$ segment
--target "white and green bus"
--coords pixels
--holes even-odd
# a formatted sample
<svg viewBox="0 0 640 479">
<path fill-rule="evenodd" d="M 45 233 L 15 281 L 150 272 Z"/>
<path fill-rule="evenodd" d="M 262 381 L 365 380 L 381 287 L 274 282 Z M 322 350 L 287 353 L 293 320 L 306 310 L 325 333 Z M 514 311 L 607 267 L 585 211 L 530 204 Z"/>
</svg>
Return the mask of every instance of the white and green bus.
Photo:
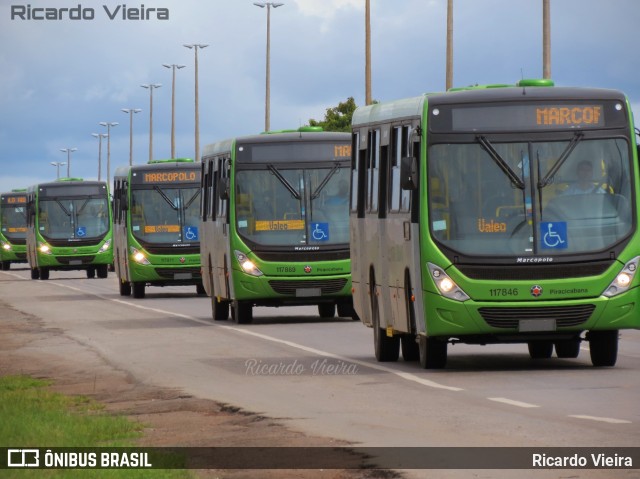
<svg viewBox="0 0 640 479">
<path fill-rule="evenodd" d="M 634 307 L 640 300 L 640 277 L 634 275 L 640 263 L 640 233 L 638 229 L 638 161 L 631 108 L 625 95 L 614 90 L 557 87 L 549 80 L 522 80 L 516 85 L 466 88 L 358 108 L 353 117 L 354 152 L 352 165 L 351 254 L 355 310 L 365 325 L 373 328 L 375 356 L 381 361 L 397 361 L 401 345 L 405 360 L 418 360 L 425 369 L 445 367 L 448 344 L 525 343 L 532 358 L 550 358 L 554 350 L 560 358 L 577 358 L 581 341 L 588 341 L 592 363 L 596 366 L 613 366 L 617 359 L 619 330 L 640 327 L 640 317 Z"/>
<path fill-rule="evenodd" d="M 191 159 L 152 160 L 148 164 L 118 167 L 114 176 L 114 265 L 118 279 L 120 295 L 144 299 L 147 286 L 195 286 L 197 294 L 204 294 L 201 280 L 199 220 L 200 166 Z"/>
<path fill-rule="evenodd" d="M 36 184 L 27 189 L 27 258 L 31 272 L 31 279 L 49 280 L 50 271 L 85 270 L 88 278 L 107 278 L 109 265 L 113 263 L 112 232 L 112 224 L 109 192 L 107 182 L 86 180 L 79 178 L 61 178 L 56 181 Z"/>
<path fill-rule="evenodd" d="M 233 320 L 238 323 L 252 322 L 254 306 L 317 305 L 320 317 L 326 318 L 352 316 L 351 284 L 349 250 L 349 216 L 348 212 L 351 139 L 349 134 L 318 131 L 318 127 L 303 127 L 297 130 L 240 137 L 206 145 L 202 157 L 201 256 L 204 289 L 212 299 L 212 315 L 215 320 L 227 320 L 231 306 Z"/>
<path fill-rule="evenodd" d="M 26 189 L 14 189 L 9 192 L 0 194 L 0 264 L 2 270 L 9 270 L 12 263 L 27 263 L 26 253 L 27 211 L 26 205 L 27 201 Z"/>
</svg>

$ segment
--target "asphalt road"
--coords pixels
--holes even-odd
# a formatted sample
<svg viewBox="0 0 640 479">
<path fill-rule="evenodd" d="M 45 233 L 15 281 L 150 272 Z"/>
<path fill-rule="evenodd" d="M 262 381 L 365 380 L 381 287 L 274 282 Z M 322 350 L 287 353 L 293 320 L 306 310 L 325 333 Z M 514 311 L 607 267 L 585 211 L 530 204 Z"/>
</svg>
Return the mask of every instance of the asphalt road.
<svg viewBox="0 0 640 479">
<path fill-rule="evenodd" d="M 0 299 L 13 307 L 43 319 L 47 326 L 64 330 L 67 335 L 99 352 L 106 360 L 143 381 L 160 386 L 178 388 L 198 397 L 212 399 L 285 421 L 290 427 L 310 433 L 350 441 L 361 446 L 425 446 L 608 447 L 635 447 L 640 445 L 640 331 L 622 331 L 618 361 L 615 368 L 593 368 L 585 344 L 578 359 L 530 360 L 526 345 L 450 346 L 447 369 L 425 372 L 414 362 L 378 363 L 373 356 L 372 330 L 346 318 L 321 320 L 313 307 L 277 308 L 255 308 L 253 325 L 211 321 L 210 298 L 195 295 L 195 287 L 148 288 L 145 299 L 121 298 L 113 272 L 107 279 L 86 279 L 83 272 L 52 272 L 49 281 L 29 280 L 29 271 L 12 264 L 12 270 L 0 272 Z M 536 477 L 640 477 L 637 463 L 634 470 L 537 471 Z M 503 472 L 475 477 L 514 477 Z M 459 477 L 449 470 L 437 477 Z"/>
</svg>

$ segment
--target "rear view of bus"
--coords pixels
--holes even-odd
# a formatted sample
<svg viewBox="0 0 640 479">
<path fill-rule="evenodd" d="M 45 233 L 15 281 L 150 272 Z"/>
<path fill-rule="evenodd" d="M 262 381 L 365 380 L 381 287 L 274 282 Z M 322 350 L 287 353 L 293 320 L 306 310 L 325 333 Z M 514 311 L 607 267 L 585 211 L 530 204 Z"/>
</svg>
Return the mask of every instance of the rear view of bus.
<svg viewBox="0 0 640 479">
<path fill-rule="evenodd" d="M 51 270 L 85 270 L 88 278 L 106 278 L 108 274 L 108 266 L 113 262 L 111 213 L 107 183 L 97 181 L 84 181 L 79 178 L 62 178 L 54 182 L 38 184 L 28 189 L 27 196 L 27 257 L 31 271 L 31 279 L 47 280 Z"/>
<path fill-rule="evenodd" d="M 252 306 L 317 305 L 320 316 L 324 318 L 339 316 L 352 316 L 348 223 L 350 134 L 321 132 L 308 127 L 290 132 L 281 132 L 236 138 L 206 146 L 203 155 L 202 259 L 204 287 L 212 299 L 212 311 L 214 320 L 227 320 L 231 306 L 233 320 L 239 323 L 250 323 L 253 317 Z"/>
<path fill-rule="evenodd" d="M 9 270 L 12 263 L 26 263 L 26 236 L 27 226 L 26 189 L 24 190 L 13 190 L 10 192 L 2 193 L 0 201 L 0 262 L 2 270 Z"/>
<path fill-rule="evenodd" d="M 197 294 L 205 294 L 201 284 L 199 224 L 200 166 L 190 159 L 174 159 L 170 160 L 155 160 L 143 165 L 121 167 L 117 169 L 114 178 L 114 204 L 115 268 L 119 283 L 120 294 L 127 297 L 133 293 L 134 298 L 145 298 L 145 286 L 196 286 Z"/>
</svg>

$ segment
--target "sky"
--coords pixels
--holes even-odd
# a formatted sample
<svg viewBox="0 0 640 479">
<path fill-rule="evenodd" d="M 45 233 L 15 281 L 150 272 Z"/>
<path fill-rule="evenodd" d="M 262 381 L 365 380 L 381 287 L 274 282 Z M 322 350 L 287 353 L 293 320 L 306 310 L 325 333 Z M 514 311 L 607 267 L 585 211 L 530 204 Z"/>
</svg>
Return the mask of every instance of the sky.
<svg viewBox="0 0 640 479">
<path fill-rule="evenodd" d="M 208 44 L 198 51 L 200 147 L 225 138 L 262 132 L 265 120 L 266 10 L 254 6 L 252 0 L 154 0 L 119 2 L 112 0 L 0 0 L 0 192 L 56 179 L 57 169 L 51 162 L 66 162 L 69 156 L 60 149 L 77 148 L 70 156 L 70 176 L 98 179 L 99 140 L 91 134 L 108 132 L 99 122 L 119 122 L 111 130 L 111 139 L 103 139 L 101 180 L 107 180 L 107 146 L 111 179 L 116 167 L 129 164 L 129 139 L 133 140 L 133 164 L 143 164 L 149 159 L 150 95 L 140 84 L 161 83 L 153 92 L 153 155 L 155 159 L 171 158 L 172 71 L 162 64 L 181 64 L 175 83 L 175 140 L 177 157 L 195 156 L 195 54 L 183 44 Z M 281 0 L 282 6 L 271 10 L 271 67 L 270 124 L 272 130 L 294 128 L 324 118 L 325 111 L 350 97 L 363 106 L 365 93 L 365 0 Z M 640 113 L 640 82 L 638 78 L 637 28 L 640 19 L 639 0 L 551 0 L 551 76 L 557 85 L 614 88 L 626 92 L 637 117 Z M 542 0 L 454 0 L 454 86 L 494 83 L 514 83 L 523 78 L 542 78 Z M 371 0 L 372 97 L 381 102 L 445 90 L 446 0 Z M 42 15 L 36 8 L 47 8 L 61 19 L 29 20 L 29 5 L 34 16 Z M 145 10 L 148 19 L 123 18 L 123 9 Z M 138 108 L 143 111 L 134 115 L 131 139 L 129 117 L 122 108 Z M 67 166 L 60 166 L 60 176 L 67 176 Z M 85 18 L 72 20 L 80 10 Z"/>
</svg>

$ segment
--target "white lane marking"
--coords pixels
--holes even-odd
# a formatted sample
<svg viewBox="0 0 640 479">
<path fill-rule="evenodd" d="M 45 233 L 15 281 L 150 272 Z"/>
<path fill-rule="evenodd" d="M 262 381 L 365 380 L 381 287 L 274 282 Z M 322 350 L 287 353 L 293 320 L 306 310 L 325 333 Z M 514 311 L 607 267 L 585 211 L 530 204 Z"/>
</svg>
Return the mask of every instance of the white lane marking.
<svg viewBox="0 0 640 479">
<path fill-rule="evenodd" d="M 268 341 L 281 344 L 313 354 L 359 365 L 363 367 L 369 368 L 393 374 L 398 377 L 428 387 L 453 391 L 463 391 L 463 388 L 448 386 L 423 378 L 413 374 L 399 371 L 380 365 L 346 357 L 267 335 L 246 329 L 225 325 L 217 324 L 191 316 L 146 306 L 119 299 L 109 298 L 97 293 L 88 293 L 87 291 L 68 285 L 56 283 L 49 283 L 61 287 L 66 288 L 87 294 L 91 294 L 100 298 L 106 300 L 148 311 L 190 320 L 209 326 L 217 327 L 236 332 L 253 336 Z"/>
<path fill-rule="evenodd" d="M 569 417 L 596 421 L 609 423 L 614 424 L 630 424 L 633 422 L 631 421 L 612 418 L 600 417 L 585 415 L 569 415 Z"/>
<path fill-rule="evenodd" d="M 489 400 L 506 404 L 519 407 L 526 408 L 536 408 L 541 407 L 537 405 L 524 402 L 513 400 L 506 398 L 495 397 L 493 398 L 486 398 Z"/>
</svg>

